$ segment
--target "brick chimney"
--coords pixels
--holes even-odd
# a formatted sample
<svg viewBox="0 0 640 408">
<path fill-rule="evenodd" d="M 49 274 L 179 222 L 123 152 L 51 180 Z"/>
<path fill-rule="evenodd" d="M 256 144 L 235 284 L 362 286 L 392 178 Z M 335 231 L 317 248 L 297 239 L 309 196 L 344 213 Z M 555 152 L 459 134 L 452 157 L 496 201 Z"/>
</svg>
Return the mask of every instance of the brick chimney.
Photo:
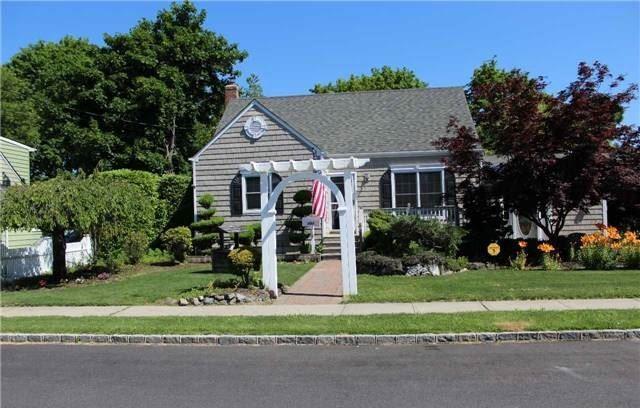
<svg viewBox="0 0 640 408">
<path fill-rule="evenodd" d="M 231 84 L 225 85 L 225 106 L 227 106 L 229 102 L 235 99 L 239 98 L 239 89 L 238 85 L 234 83 L 229 83 Z"/>
</svg>

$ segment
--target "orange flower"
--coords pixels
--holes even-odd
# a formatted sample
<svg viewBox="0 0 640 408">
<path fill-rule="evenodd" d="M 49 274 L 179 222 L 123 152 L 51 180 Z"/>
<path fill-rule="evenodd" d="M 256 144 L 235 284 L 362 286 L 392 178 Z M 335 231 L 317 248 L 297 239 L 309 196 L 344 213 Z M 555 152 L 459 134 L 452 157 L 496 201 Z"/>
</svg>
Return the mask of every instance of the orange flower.
<svg viewBox="0 0 640 408">
<path fill-rule="evenodd" d="M 596 223 L 595 225 L 598 230 L 603 231 L 608 227 L 602 223 Z"/>
<path fill-rule="evenodd" d="M 525 241 L 519 241 L 518 243 L 519 247 L 524 249 L 525 248 L 527 247 L 528 243 Z"/>
<path fill-rule="evenodd" d="M 545 242 L 540 244 L 539 244 L 537 248 L 542 252 L 545 253 L 549 253 L 555 250 L 555 248 L 550 244 Z"/>
<path fill-rule="evenodd" d="M 616 240 L 620 239 L 621 237 L 619 232 L 617 228 L 612 226 L 606 228 L 606 236 L 611 239 Z"/>
<path fill-rule="evenodd" d="M 637 234 L 631 231 L 628 231 L 624 233 L 624 241 L 632 244 L 637 242 Z"/>
</svg>

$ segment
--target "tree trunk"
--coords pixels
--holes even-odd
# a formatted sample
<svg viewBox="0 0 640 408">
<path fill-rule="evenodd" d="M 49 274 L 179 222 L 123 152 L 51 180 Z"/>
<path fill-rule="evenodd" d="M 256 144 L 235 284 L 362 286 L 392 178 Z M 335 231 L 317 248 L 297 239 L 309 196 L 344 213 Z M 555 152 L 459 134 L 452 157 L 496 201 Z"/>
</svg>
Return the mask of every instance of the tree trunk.
<svg viewBox="0 0 640 408">
<path fill-rule="evenodd" d="M 176 115 L 173 116 L 172 124 L 169 130 L 169 134 L 165 141 L 165 149 L 167 164 L 167 169 L 168 173 L 172 174 L 174 173 L 173 158 L 175 152 L 176 136 Z"/>
<path fill-rule="evenodd" d="M 60 230 L 55 230 L 52 234 L 52 242 L 53 264 L 53 274 L 54 280 L 59 281 L 65 278 L 67 273 L 66 260 L 66 243 L 63 229 L 58 229 Z"/>
</svg>

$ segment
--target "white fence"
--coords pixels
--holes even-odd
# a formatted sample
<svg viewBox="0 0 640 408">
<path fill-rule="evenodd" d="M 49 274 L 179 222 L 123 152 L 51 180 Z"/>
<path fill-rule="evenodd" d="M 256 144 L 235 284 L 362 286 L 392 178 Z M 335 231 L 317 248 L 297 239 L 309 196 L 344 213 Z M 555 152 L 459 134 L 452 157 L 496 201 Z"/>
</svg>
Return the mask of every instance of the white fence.
<svg viewBox="0 0 640 408">
<path fill-rule="evenodd" d="M 38 276 L 42 274 L 51 272 L 53 259 L 52 250 L 52 242 L 50 237 L 44 237 L 37 241 L 33 246 L 22 248 L 9 249 L 2 243 L 0 243 L 0 272 L 3 281 L 10 281 L 21 278 L 27 277 Z M 90 261 L 93 251 L 92 252 L 91 240 L 89 236 L 84 236 L 81 241 L 75 242 L 67 243 L 66 252 L 66 262 L 68 267 L 72 267 L 86 264 Z"/>
</svg>

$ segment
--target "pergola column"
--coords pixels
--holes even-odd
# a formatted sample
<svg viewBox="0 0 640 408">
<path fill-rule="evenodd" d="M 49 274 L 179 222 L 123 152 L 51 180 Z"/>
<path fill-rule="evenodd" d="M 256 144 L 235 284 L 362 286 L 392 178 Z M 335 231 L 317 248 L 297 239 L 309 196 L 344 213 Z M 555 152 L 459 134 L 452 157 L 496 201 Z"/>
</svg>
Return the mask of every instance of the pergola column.
<svg viewBox="0 0 640 408">
<path fill-rule="evenodd" d="M 346 257 L 343 254 L 343 259 L 346 258 L 346 265 L 343 261 L 343 272 L 346 268 L 347 273 L 343 274 L 348 277 L 346 285 L 343 278 L 343 294 L 356 295 L 357 293 L 356 255 L 355 249 L 354 196 L 355 174 L 352 170 L 348 169 L 344 173 L 344 198 L 346 206 L 345 218 L 345 222 L 341 222 L 341 245 L 346 246 Z"/>
<path fill-rule="evenodd" d="M 269 173 L 260 173 L 260 188 L 261 206 L 262 210 L 261 215 L 262 246 L 261 250 L 262 264 L 262 279 L 265 286 L 274 292 L 276 298 L 278 294 L 277 285 L 277 262 L 276 251 L 277 247 L 276 232 L 276 209 L 267 209 L 267 204 L 269 200 Z"/>
</svg>

